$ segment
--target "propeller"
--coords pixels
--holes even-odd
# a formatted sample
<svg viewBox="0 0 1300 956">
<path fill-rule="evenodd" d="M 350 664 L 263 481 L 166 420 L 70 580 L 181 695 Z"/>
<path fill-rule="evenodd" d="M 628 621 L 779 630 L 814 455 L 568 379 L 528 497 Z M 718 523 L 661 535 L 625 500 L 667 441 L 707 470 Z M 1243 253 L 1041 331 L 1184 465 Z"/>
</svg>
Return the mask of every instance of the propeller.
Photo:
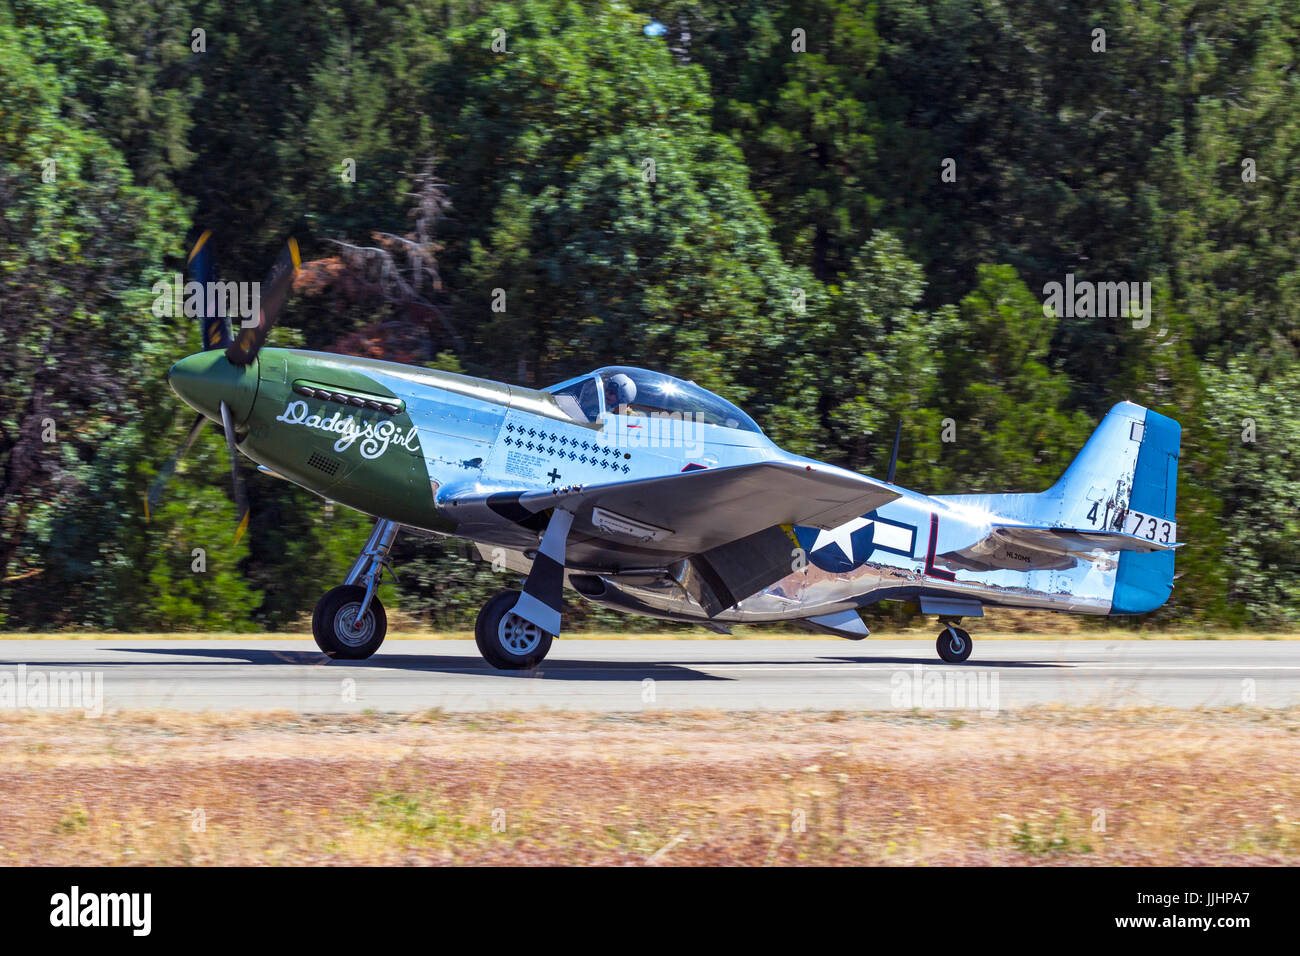
<svg viewBox="0 0 1300 956">
<path fill-rule="evenodd" d="M 235 366 L 245 366 L 251 363 L 257 356 L 286 301 L 300 266 L 299 250 L 295 239 L 291 236 L 261 286 L 261 305 L 256 323 L 250 326 L 242 326 L 226 350 L 226 358 Z"/>
<path fill-rule="evenodd" d="M 172 476 L 178 463 L 188 451 L 208 420 L 204 415 L 198 414 L 186 438 L 178 450 L 159 472 L 157 476 L 150 485 L 145 500 L 145 514 L 146 520 L 150 519 L 151 511 L 155 510 L 160 502 L 166 484 Z"/>
<path fill-rule="evenodd" d="M 206 290 L 209 283 L 217 280 L 217 271 L 211 247 L 208 243 L 213 231 L 205 230 L 195 243 L 187 259 L 187 280 L 201 283 Z M 206 314 L 206 296 L 204 297 L 204 312 L 200 318 L 201 342 L 204 350 L 228 347 L 231 341 L 229 322 L 225 316 Z"/>
<path fill-rule="evenodd" d="M 221 402 L 220 411 L 230 459 L 235 501 L 239 515 L 239 519 L 235 534 L 235 545 L 239 542 L 247 528 L 250 512 L 246 487 L 238 465 L 239 458 L 232 415 L 226 402 Z"/>
<path fill-rule="evenodd" d="M 226 359 L 236 367 L 246 367 L 256 359 L 288 298 L 301 263 L 297 242 L 291 236 L 260 287 L 260 305 L 256 321 L 250 325 L 241 325 L 233 337 L 226 317 L 206 314 L 206 308 L 200 319 L 203 350 L 224 349 Z M 230 457 L 234 496 L 239 518 L 235 533 L 235 544 L 242 538 L 248 527 L 250 511 L 247 489 L 238 465 L 239 456 L 233 417 L 230 407 L 222 400 L 220 404 L 220 415 Z M 151 484 L 145 499 L 146 520 L 157 507 L 177 465 L 195 441 L 206 420 L 201 414 L 195 421 L 186 439 Z M 210 244 L 211 230 L 205 230 L 196 241 L 187 259 L 187 280 L 207 284 L 217 278 Z"/>
</svg>

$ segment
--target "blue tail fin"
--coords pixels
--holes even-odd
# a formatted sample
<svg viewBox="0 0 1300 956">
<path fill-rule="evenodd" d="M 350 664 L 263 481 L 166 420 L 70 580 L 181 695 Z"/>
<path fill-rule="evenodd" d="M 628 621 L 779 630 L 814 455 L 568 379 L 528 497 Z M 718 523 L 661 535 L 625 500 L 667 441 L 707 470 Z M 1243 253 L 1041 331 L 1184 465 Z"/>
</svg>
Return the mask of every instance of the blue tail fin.
<svg viewBox="0 0 1300 956">
<path fill-rule="evenodd" d="M 1034 529 L 1059 529 L 1086 532 L 1079 540 L 1117 531 L 1163 545 L 1179 544 L 1175 519 L 1176 489 L 1181 430 L 1177 421 L 1130 402 L 1120 402 L 1108 412 L 1061 478 L 1044 493 L 938 496 L 942 500 L 979 509 L 1009 520 L 1006 528 L 1018 524 Z M 1174 573 L 1174 550 L 1118 551 L 1109 614 L 1142 614 L 1162 606 L 1171 593 Z"/>
<path fill-rule="evenodd" d="M 1175 420 L 1148 410 L 1144 425 L 1144 434 L 1136 465 L 1130 509 L 1174 522 L 1175 516 L 1177 470 L 1180 451 L 1181 427 Z M 1165 603 L 1171 592 L 1174 573 L 1174 552 L 1145 553 L 1121 553 L 1112 600 L 1111 614 L 1136 614 L 1156 609 Z"/>
<path fill-rule="evenodd" d="M 1175 515 L 1177 469 L 1180 450 L 1181 426 L 1172 419 L 1127 401 L 1113 407 L 1057 484 L 1047 494 L 1061 501 L 1061 524 L 1084 528 L 1114 528 L 1144 535 L 1147 530 L 1160 535 L 1159 541 L 1176 536 Z M 1171 593 L 1174 570 L 1173 551 L 1148 553 L 1120 552 L 1110 614 L 1138 614 L 1159 608 Z"/>
</svg>

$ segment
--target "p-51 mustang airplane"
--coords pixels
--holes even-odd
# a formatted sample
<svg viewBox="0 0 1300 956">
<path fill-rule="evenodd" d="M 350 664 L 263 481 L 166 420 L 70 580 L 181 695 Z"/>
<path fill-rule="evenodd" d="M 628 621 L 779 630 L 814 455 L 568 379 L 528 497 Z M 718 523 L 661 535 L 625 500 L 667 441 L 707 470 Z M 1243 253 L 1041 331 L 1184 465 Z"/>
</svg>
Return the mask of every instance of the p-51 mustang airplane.
<svg viewBox="0 0 1300 956">
<path fill-rule="evenodd" d="M 783 451 L 738 407 L 688 381 L 638 368 L 606 367 L 541 390 L 371 359 L 263 346 L 299 267 L 292 239 L 264 285 L 258 321 L 232 338 L 224 319 L 203 317 L 205 350 L 176 362 L 167 375 L 175 392 L 199 413 L 190 441 L 208 418 L 222 424 L 231 452 L 243 533 L 248 507 L 235 463 L 236 448 L 266 471 L 376 518 L 374 530 L 343 583 L 325 593 L 314 609 L 313 632 L 320 649 L 335 658 L 364 659 L 375 653 L 385 637 L 386 616 L 375 593 L 393 541 L 402 527 L 471 540 L 487 556 L 524 576 L 522 590 L 504 590 L 486 603 L 476 619 L 476 642 L 485 659 L 499 669 L 526 669 L 542 662 L 559 632 L 564 589 L 611 608 L 725 630 L 732 623 L 792 621 L 852 640 L 868 636 L 857 609 L 884 599 L 912 600 L 942 621 L 937 654 L 949 664 L 967 660 L 973 644 L 958 622 L 990 605 L 1096 614 L 1136 614 L 1162 606 L 1172 587 L 1176 533 L 1174 514 L 1180 426 L 1171 419 L 1126 401 L 1114 406 L 1059 481 L 1044 493 L 926 496 L 886 482 Z M 191 257 L 191 275 L 211 272 L 204 234 Z M 153 502 L 175 458 L 149 493 Z"/>
</svg>

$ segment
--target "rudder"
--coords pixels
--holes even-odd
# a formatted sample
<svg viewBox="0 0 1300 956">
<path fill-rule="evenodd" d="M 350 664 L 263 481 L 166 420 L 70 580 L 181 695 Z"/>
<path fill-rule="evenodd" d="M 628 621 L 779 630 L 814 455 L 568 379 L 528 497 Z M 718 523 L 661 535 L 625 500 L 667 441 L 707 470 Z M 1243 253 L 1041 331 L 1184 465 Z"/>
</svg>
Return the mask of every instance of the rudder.
<svg viewBox="0 0 1300 956">
<path fill-rule="evenodd" d="M 1181 427 L 1174 419 L 1147 410 L 1144 425 L 1144 434 L 1136 464 L 1130 507 L 1132 511 L 1157 517 L 1159 530 L 1163 533 L 1167 521 L 1176 533 L 1175 517 L 1177 470 L 1180 451 Z M 1112 599 L 1111 615 L 1144 613 L 1162 606 L 1171 594 L 1174 571 L 1174 552 L 1167 551 L 1143 554 L 1124 552 L 1120 556 Z"/>
</svg>

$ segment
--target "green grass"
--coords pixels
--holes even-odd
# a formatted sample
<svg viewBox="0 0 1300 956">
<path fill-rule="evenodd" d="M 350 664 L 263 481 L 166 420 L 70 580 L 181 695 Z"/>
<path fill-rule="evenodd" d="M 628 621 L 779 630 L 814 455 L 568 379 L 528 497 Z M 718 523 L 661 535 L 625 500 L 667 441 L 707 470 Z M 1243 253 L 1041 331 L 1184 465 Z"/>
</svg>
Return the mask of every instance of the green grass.
<svg viewBox="0 0 1300 956">
<path fill-rule="evenodd" d="M 366 812 L 354 815 L 351 819 L 353 825 L 381 841 L 410 846 L 440 847 L 448 850 L 496 836 L 490 827 L 469 819 L 465 814 L 456 812 L 452 802 L 433 792 L 380 792 L 373 793 Z"/>
</svg>

